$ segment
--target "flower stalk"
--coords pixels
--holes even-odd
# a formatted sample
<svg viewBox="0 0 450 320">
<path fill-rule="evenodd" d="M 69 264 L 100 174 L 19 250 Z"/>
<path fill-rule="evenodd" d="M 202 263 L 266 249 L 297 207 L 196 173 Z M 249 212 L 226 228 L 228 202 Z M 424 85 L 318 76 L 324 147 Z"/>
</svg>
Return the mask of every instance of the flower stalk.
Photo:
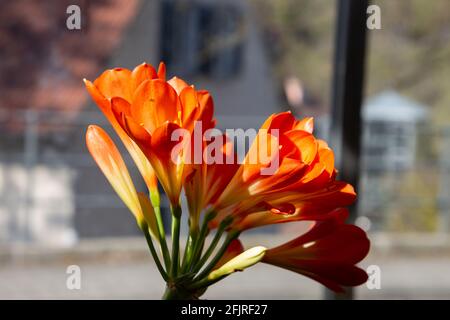
<svg viewBox="0 0 450 320">
<path fill-rule="evenodd" d="M 214 268 L 224 254 L 230 244 L 233 240 L 238 238 L 240 233 L 239 231 L 233 230 L 228 233 L 226 238 L 223 243 L 215 257 L 211 260 L 207 266 L 194 278 L 194 281 L 199 280 L 201 280 L 204 276 L 208 275 L 210 271 Z"/>
<path fill-rule="evenodd" d="M 155 206 L 154 208 L 156 220 L 157 222 L 157 227 L 160 245 L 161 250 L 163 257 L 166 270 L 169 270 L 171 263 L 170 255 L 166 240 L 165 230 L 161 214 L 160 206 Z"/>
<path fill-rule="evenodd" d="M 178 206 L 171 206 L 172 216 L 172 262 L 170 271 L 170 275 L 172 279 L 177 277 L 178 273 L 179 263 L 179 240 L 180 236 L 181 214 L 181 208 L 178 204 Z"/>
<path fill-rule="evenodd" d="M 220 225 L 209 247 L 199 261 L 194 265 L 193 270 L 194 273 L 198 272 L 200 268 L 204 265 L 215 249 L 223 234 L 226 228 L 231 224 L 232 220 L 230 219 L 225 219 Z M 219 260 L 221 257 L 220 255 Z"/>
<path fill-rule="evenodd" d="M 199 259 L 201 254 L 203 250 L 205 240 L 209 232 L 208 224 L 217 214 L 213 211 L 208 211 L 205 215 L 202 225 L 198 234 L 193 234 L 192 254 L 188 258 L 187 264 L 190 266 L 190 271 L 192 271 L 194 267 L 193 263 Z"/>
<path fill-rule="evenodd" d="M 169 281 L 169 278 L 160 261 L 157 253 L 153 244 L 153 241 L 151 236 L 148 230 L 148 225 L 147 227 L 144 223 L 143 232 L 144 234 L 149 248 L 152 256 L 159 271 L 165 281 Z"/>
</svg>

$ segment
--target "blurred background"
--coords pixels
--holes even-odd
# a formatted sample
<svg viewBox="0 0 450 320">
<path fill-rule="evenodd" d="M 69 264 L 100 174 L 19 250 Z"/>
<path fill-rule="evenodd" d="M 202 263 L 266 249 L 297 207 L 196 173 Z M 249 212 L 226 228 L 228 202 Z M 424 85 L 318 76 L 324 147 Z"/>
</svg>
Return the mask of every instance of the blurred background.
<svg viewBox="0 0 450 320">
<path fill-rule="evenodd" d="M 315 116 L 316 136 L 329 139 L 333 62 L 337 17 L 336 2 L 328 0 L 77 0 L 16 0 L 0 2 L 0 299 L 160 298 L 163 285 L 132 216 L 117 197 L 86 150 L 84 136 L 87 125 L 94 123 L 111 129 L 89 97 L 82 83 L 83 78 L 94 80 L 105 68 L 118 67 L 132 68 L 144 61 L 156 66 L 162 59 L 167 64 L 169 77 L 177 75 L 213 93 L 219 128 L 257 128 L 269 114 L 291 109 L 297 117 Z M 381 10 L 381 29 L 368 30 L 362 121 L 362 149 L 357 224 L 369 232 L 373 250 L 360 266 L 377 265 L 380 269 L 381 289 L 370 289 L 364 285 L 356 290 L 355 299 L 450 299 L 450 2 L 446 0 L 423 1 L 419 0 L 372 0 Z M 249 270 L 230 277 L 208 291 L 204 298 L 322 299 L 324 288 L 310 280 L 284 270 L 258 265 Z M 292 237 L 296 226 L 285 225 L 256 231 L 244 237 L 245 244 L 273 246 Z M 66 267 L 73 264 L 80 266 L 82 273 L 82 289 L 70 291 L 66 286 Z M 66 25 L 68 5 L 78 4 L 81 14 L 81 29 L 69 30 Z M 133 169 L 138 188 L 144 190 L 144 184 Z"/>
</svg>

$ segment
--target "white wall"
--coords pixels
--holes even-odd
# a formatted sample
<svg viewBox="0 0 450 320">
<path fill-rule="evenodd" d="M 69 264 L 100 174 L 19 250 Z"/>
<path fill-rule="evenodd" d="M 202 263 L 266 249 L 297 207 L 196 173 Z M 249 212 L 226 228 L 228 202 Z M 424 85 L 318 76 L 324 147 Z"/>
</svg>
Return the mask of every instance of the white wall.
<svg viewBox="0 0 450 320">
<path fill-rule="evenodd" d="M 28 171 L 22 164 L 0 164 L 0 241 L 28 241 L 37 244 L 60 247 L 70 246 L 75 243 L 77 239 L 76 234 L 72 226 L 72 220 L 74 213 L 74 195 L 72 186 L 73 174 L 69 168 L 62 166 L 53 168 L 45 165 L 38 165 Z"/>
</svg>

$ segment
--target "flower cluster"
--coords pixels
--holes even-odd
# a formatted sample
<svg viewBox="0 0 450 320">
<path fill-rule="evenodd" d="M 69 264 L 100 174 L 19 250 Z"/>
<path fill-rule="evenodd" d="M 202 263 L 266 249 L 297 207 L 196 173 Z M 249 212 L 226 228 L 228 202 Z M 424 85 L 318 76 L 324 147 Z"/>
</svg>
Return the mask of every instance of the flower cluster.
<svg viewBox="0 0 450 320">
<path fill-rule="evenodd" d="M 104 130 L 94 125 L 89 126 L 86 136 L 88 149 L 114 189 L 136 218 L 139 228 L 143 231 L 156 264 L 167 285 L 165 297 L 178 299 L 197 298 L 203 294 L 207 287 L 231 274 L 261 262 L 281 267 L 309 277 L 336 291 L 343 291 L 344 287 L 360 285 L 368 279 L 366 273 L 355 265 L 367 255 L 370 245 L 365 232 L 355 226 L 344 223 L 349 213 L 345 207 L 355 201 L 356 195 L 352 186 L 336 179 L 333 153 L 325 141 L 316 139 L 313 134 L 313 118 L 296 120 L 290 112 L 274 114 L 265 121 L 253 140 L 242 163 L 238 161 L 188 161 L 196 157 L 193 150 L 204 152 L 214 144 L 210 157 L 222 156 L 234 160 L 233 143 L 225 134 L 206 139 L 204 134 L 215 127 L 213 99 L 207 91 L 199 90 L 176 77 L 166 81 L 165 65 L 161 63 L 157 71 L 145 62 L 132 70 L 121 68 L 107 70 L 93 82 L 85 80 L 87 89 L 120 138 L 133 159 L 147 186 L 149 194 L 137 192 L 124 161 L 114 143 Z M 238 237 L 246 230 L 269 225 L 295 221 L 311 221 L 311 228 L 299 237 L 275 248 L 255 247 L 245 250 Z M 160 208 L 159 184 L 170 202 L 172 221 L 171 251 L 169 249 Z M 181 192 L 185 194 L 188 210 L 189 234 L 183 253 L 180 249 Z M 200 146 L 190 147 L 200 122 Z M 269 161 L 261 160 L 262 141 L 265 146 Z M 268 175 L 267 170 L 275 160 L 277 164 Z M 180 130 L 191 134 L 180 135 Z"/>
</svg>

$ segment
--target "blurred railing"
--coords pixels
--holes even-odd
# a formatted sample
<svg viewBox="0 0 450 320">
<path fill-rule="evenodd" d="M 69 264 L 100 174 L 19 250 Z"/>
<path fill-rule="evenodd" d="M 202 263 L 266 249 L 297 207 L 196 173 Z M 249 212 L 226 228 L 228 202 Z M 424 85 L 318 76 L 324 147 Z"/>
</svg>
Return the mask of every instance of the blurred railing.
<svg viewBox="0 0 450 320">
<path fill-rule="evenodd" d="M 51 113 L 36 111 L 31 109 L 27 111 L 0 113 L 0 125 L 2 137 L 0 141 L 0 238 L 1 242 L 38 242 L 54 244 L 70 245 L 76 241 L 78 233 L 75 212 L 84 211 L 107 211 L 125 208 L 117 199 L 107 184 L 98 184 L 98 188 L 87 188 L 92 181 L 87 181 L 85 185 L 79 178 L 91 175 L 97 170 L 84 144 L 84 132 L 89 124 L 96 123 L 108 128 L 110 127 L 98 112 L 83 112 L 73 117 L 68 117 L 67 114 L 55 112 Z M 129 157 L 123 152 L 125 160 L 130 161 Z"/>
<path fill-rule="evenodd" d="M 87 126 L 92 123 L 111 129 L 100 113 L 85 111 L 71 117 L 59 112 L 48 113 L 29 110 L 24 112 L 0 112 L 0 243 L 29 242 L 54 245 L 72 245 L 80 237 L 96 237 L 134 235 L 133 223 L 128 223 L 132 216 L 123 214 L 124 207 L 107 184 L 85 148 L 84 135 Z M 363 146 L 363 161 L 359 194 L 360 225 L 373 231 L 418 232 L 449 232 L 450 221 L 450 126 L 433 130 L 422 128 L 417 130 L 412 154 L 404 154 L 414 160 L 410 166 L 394 170 L 389 167 L 370 168 L 370 153 L 366 152 L 368 146 Z M 143 189 L 144 185 L 135 170 L 130 169 L 138 188 Z M 133 169 L 131 158 L 123 151 L 125 159 Z M 118 147 L 122 148 L 121 143 L 117 142 Z"/>
</svg>

